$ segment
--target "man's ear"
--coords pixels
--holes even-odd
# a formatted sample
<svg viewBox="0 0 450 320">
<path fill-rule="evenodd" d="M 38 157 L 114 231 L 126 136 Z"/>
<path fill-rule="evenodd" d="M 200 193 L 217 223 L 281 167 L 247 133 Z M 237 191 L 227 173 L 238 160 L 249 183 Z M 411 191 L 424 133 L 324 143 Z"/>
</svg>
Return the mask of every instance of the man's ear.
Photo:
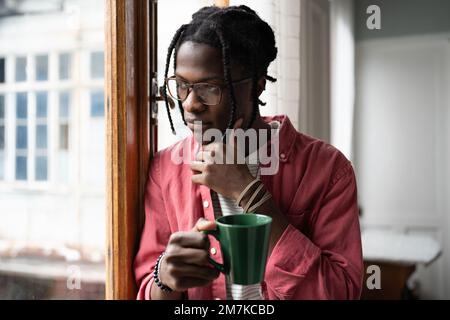
<svg viewBox="0 0 450 320">
<path fill-rule="evenodd" d="M 257 85 L 257 96 L 259 97 L 265 89 L 266 85 L 266 80 L 265 76 L 261 76 L 258 80 Z"/>
</svg>

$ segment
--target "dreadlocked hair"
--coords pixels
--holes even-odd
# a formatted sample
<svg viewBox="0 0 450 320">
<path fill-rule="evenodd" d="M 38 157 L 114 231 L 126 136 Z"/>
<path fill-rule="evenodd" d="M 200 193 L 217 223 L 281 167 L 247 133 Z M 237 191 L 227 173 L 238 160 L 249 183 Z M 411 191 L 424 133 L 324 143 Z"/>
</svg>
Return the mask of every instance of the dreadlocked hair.
<svg viewBox="0 0 450 320">
<path fill-rule="evenodd" d="M 221 50 L 224 75 L 229 94 L 231 106 L 228 128 L 232 129 L 236 116 L 237 104 L 231 77 L 231 62 L 237 63 L 243 67 L 245 72 L 251 75 L 252 81 L 252 96 L 253 106 L 251 118 L 247 128 L 251 127 L 259 112 L 259 105 L 266 105 L 257 97 L 257 80 L 262 76 L 271 83 L 277 80 L 267 74 L 268 67 L 277 55 L 274 32 L 268 24 L 259 17 L 255 11 L 244 5 L 221 8 L 215 6 L 203 7 L 192 15 L 192 21 L 188 24 L 182 25 L 175 34 L 168 49 L 165 73 L 167 79 L 172 53 L 174 53 L 174 66 L 176 70 L 176 57 L 177 49 L 185 42 L 189 41 L 202 44 L 206 44 Z M 175 133 L 167 99 L 167 83 L 164 87 L 165 93 L 166 107 L 172 132 Z M 184 122 L 184 114 L 181 102 L 178 102 L 181 114 Z"/>
<path fill-rule="evenodd" d="M 175 47 L 181 35 L 185 29 L 186 29 L 187 25 L 182 25 L 176 32 L 169 46 L 168 53 L 167 52 L 166 64 L 165 68 L 164 79 L 167 79 L 170 65 L 170 60 Z M 169 105 L 168 100 L 167 84 L 165 80 L 164 85 L 164 96 L 165 104 L 171 129 L 173 134 L 176 134 L 173 123 L 172 117 L 171 117 Z M 181 113 L 184 121 L 184 116 L 182 111 Z M 180 101 L 179 103 L 179 107 L 182 108 Z M 175 64 L 173 68 L 176 68 Z"/>
</svg>

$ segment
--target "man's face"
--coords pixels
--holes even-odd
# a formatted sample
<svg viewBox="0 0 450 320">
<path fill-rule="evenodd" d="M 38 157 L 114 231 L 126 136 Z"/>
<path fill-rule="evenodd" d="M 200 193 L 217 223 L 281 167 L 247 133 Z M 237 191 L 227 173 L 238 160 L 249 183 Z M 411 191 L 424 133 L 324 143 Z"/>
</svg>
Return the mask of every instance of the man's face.
<svg viewBox="0 0 450 320">
<path fill-rule="evenodd" d="M 190 130 L 194 132 L 194 121 L 202 121 L 202 127 L 203 131 L 212 128 L 218 129 L 223 133 L 226 129 L 230 118 L 231 110 L 231 101 L 224 77 L 222 58 L 221 53 L 218 49 L 208 45 L 189 41 L 183 43 L 178 50 L 176 60 L 176 77 L 190 84 L 204 82 L 221 85 L 222 95 L 220 103 L 217 105 L 210 106 L 203 104 L 193 89 L 182 104 L 184 112 L 184 116 Z M 251 117 L 252 108 L 251 95 L 251 81 L 233 86 L 237 105 L 235 120 L 243 116 L 245 124 Z M 248 77 L 249 75 L 245 73 L 242 66 L 231 63 L 231 69 L 232 81 L 243 79 Z M 205 144 L 209 141 L 203 141 Z"/>
</svg>

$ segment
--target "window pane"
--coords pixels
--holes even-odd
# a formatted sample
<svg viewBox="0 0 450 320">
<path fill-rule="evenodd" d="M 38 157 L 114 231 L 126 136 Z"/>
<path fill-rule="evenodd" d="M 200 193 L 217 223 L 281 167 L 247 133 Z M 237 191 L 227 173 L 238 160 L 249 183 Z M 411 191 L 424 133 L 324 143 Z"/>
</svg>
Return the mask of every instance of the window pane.
<svg viewBox="0 0 450 320">
<path fill-rule="evenodd" d="M 59 127 L 59 148 L 62 150 L 68 150 L 69 140 L 69 125 L 67 124 L 61 124 Z"/>
<path fill-rule="evenodd" d="M 40 56 L 36 56 L 36 80 L 39 81 L 44 81 L 48 80 L 48 56 L 46 55 L 38 55 Z"/>
<path fill-rule="evenodd" d="M 5 126 L 2 124 L 0 124 L 0 152 L 4 152 L 3 151 L 5 147 Z"/>
<path fill-rule="evenodd" d="M 18 119 L 27 119 L 27 93 L 18 93 L 16 96 L 16 104 L 17 108 L 16 111 L 16 115 Z"/>
<path fill-rule="evenodd" d="M 5 58 L 0 58 L 0 83 L 4 83 L 5 81 L 5 71 L 6 73 L 5 66 Z"/>
<path fill-rule="evenodd" d="M 0 96 L 0 151 L 4 150 L 5 148 L 5 98 L 4 96 Z M 0 169 L 1 171 L 1 167 Z"/>
<path fill-rule="evenodd" d="M 47 157 L 45 156 L 39 156 L 37 157 L 36 158 L 36 169 L 35 176 L 37 181 L 40 181 L 47 180 Z"/>
<path fill-rule="evenodd" d="M 36 114 L 38 118 L 46 118 L 47 116 L 47 112 L 48 96 L 47 92 L 38 92 L 36 95 Z"/>
<path fill-rule="evenodd" d="M 64 53 L 59 55 L 59 79 L 61 80 L 65 80 L 70 79 L 71 75 L 71 55 L 68 53 Z"/>
<path fill-rule="evenodd" d="M 104 53 L 102 52 L 92 52 L 91 55 L 91 70 L 90 75 L 91 73 L 91 78 L 96 79 L 103 78 L 104 76 Z"/>
<path fill-rule="evenodd" d="M 5 95 L 4 121 L 0 125 L 0 131 L 4 126 L 4 151 L 0 150 L 0 173 L 9 183 L 0 182 L 0 299 L 103 299 L 105 288 L 105 264 L 104 260 L 106 231 L 105 207 L 105 172 L 97 168 L 104 167 L 105 159 L 104 122 L 101 117 L 92 121 L 91 115 L 90 91 L 104 91 L 103 61 L 105 0 L 62 0 L 28 1 L 0 0 L 0 59 L 5 59 L 5 64 L 0 66 L 0 78 L 4 75 L 7 86 L 0 82 L 0 96 Z M 76 21 L 76 36 L 82 43 L 74 42 L 74 25 Z M 74 190 L 82 190 L 84 195 L 78 198 Z M 13 8 L 2 15 L 4 6 Z"/>
<path fill-rule="evenodd" d="M 4 96 L 0 95 L 0 153 L 4 150 L 5 146 L 5 113 Z M 2 155 L 4 154 L 0 154 L 0 157 L 4 156 Z M 1 171 L 3 169 L 1 168 L 0 168 Z"/>
<path fill-rule="evenodd" d="M 15 171 L 16 179 L 19 180 L 27 180 L 27 157 L 23 156 L 17 156 L 16 159 L 16 173 Z"/>
<path fill-rule="evenodd" d="M 15 80 L 18 82 L 26 81 L 27 77 L 26 67 L 27 65 L 27 61 L 26 57 L 18 57 L 16 58 L 15 75 Z"/>
<path fill-rule="evenodd" d="M 4 178 L 4 155 L 1 151 L 0 153 L 0 180 L 3 180 Z"/>
<path fill-rule="evenodd" d="M 47 149 L 47 125 L 37 125 L 36 130 L 36 148 L 41 149 Z"/>
<path fill-rule="evenodd" d="M 18 127 L 17 125 L 16 138 L 16 148 L 19 149 L 27 149 L 27 126 L 19 125 Z"/>
<path fill-rule="evenodd" d="M 70 93 L 68 92 L 60 92 L 59 97 L 59 118 L 68 118 L 69 116 L 69 111 L 70 97 Z"/>
<path fill-rule="evenodd" d="M 5 99 L 3 95 L 0 95 L 0 121 L 4 119 L 5 115 L 5 111 L 3 110 L 5 110 L 4 106 L 5 108 Z"/>
<path fill-rule="evenodd" d="M 91 111 L 90 113 L 92 117 L 103 117 L 104 115 L 104 95 L 103 91 L 93 91 L 95 92 L 91 92 Z"/>
</svg>

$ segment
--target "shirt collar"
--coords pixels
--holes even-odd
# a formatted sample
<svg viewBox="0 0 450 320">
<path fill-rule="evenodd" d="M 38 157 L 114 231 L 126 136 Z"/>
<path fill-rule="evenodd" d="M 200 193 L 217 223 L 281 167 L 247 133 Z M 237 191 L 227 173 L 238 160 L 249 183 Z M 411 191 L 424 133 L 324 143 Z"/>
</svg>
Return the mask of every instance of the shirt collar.
<svg viewBox="0 0 450 320">
<path fill-rule="evenodd" d="M 280 122 L 280 126 L 278 136 L 279 134 L 279 158 L 281 162 L 287 162 L 291 156 L 297 132 L 290 121 L 287 115 L 277 115 L 275 116 L 267 116 L 261 117 L 264 122 L 269 123 L 273 121 L 277 121 Z"/>
</svg>

